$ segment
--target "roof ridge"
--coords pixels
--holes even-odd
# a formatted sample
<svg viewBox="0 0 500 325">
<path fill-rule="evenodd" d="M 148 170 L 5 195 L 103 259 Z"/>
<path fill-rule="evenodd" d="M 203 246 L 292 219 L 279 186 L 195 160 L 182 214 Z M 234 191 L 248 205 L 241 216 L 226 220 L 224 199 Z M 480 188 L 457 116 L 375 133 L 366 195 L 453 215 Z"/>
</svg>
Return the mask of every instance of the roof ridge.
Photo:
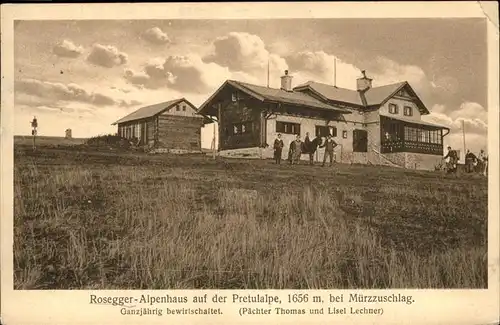
<svg viewBox="0 0 500 325">
<path fill-rule="evenodd" d="M 397 82 L 383 85 L 382 86 L 372 87 L 369 89 L 375 89 L 384 87 L 388 87 L 398 85 L 402 85 L 409 82 L 405 81 L 399 81 L 401 82 Z"/>
</svg>

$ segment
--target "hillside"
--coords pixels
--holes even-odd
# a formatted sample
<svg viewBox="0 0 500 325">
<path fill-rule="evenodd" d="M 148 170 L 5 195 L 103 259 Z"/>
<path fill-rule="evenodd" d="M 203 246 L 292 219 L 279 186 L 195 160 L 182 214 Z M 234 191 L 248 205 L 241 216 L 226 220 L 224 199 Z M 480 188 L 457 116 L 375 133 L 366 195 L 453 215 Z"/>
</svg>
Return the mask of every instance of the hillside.
<svg viewBox="0 0 500 325">
<path fill-rule="evenodd" d="M 15 287 L 21 289 L 87 288 L 102 289 L 233 288 L 487 288 L 487 181 L 478 175 L 450 176 L 439 173 L 356 165 L 338 165 L 334 167 L 274 165 L 271 161 L 216 159 L 203 155 L 150 155 L 134 153 L 112 153 L 45 148 L 33 153 L 27 146 L 17 146 L 15 150 L 14 201 L 15 240 L 14 245 Z"/>
</svg>

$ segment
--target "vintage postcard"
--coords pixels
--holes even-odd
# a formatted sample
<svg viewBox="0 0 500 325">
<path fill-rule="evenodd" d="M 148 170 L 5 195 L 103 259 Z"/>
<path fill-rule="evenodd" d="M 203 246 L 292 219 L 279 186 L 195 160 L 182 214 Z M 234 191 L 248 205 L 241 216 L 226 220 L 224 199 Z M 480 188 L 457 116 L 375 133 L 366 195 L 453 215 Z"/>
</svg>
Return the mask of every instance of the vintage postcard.
<svg viewBox="0 0 500 325">
<path fill-rule="evenodd" d="M 494 324 L 499 322 L 499 33 L 497 2 L 369 2 L 97 4 L 26 4 L 2 6 L 1 179 L 1 324 L 323 324 Z"/>
</svg>

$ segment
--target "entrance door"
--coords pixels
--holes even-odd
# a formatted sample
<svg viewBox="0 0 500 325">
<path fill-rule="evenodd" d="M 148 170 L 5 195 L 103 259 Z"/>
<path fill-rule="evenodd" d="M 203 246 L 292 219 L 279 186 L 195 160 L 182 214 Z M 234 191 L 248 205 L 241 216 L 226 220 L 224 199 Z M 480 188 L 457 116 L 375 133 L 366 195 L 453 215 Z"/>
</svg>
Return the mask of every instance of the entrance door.
<svg viewBox="0 0 500 325">
<path fill-rule="evenodd" d="M 368 148 L 367 142 L 368 138 L 366 130 L 354 130 L 353 133 L 353 151 L 356 152 L 367 152 L 367 146 Z"/>
</svg>

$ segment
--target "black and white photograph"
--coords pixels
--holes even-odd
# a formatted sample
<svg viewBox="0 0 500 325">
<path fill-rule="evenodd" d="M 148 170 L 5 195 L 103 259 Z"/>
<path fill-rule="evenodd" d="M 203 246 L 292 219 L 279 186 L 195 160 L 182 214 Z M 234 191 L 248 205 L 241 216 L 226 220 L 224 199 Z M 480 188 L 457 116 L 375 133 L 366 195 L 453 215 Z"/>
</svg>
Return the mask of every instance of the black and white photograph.
<svg viewBox="0 0 500 325">
<path fill-rule="evenodd" d="M 86 317 L 85 324 L 94 324 L 98 319 L 127 324 L 157 321 L 196 323 L 285 323 L 311 316 L 311 323 L 394 323 L 402 317 L 423 317 L 437 323 L 497 321 L 499 277 L 498 159 L 498 14 L 483 2 L 435 3 L 420 7 L 407 3 L 367 3 L 227 3 L 117 4 L 2 6 L 2 117 L 1 121 L 2 213 L 2 276 L 1 322 L 15 324 L 51 321 L 69 324 Z M 483 306 L 484 313 L 473 313 L 473 306 Z"/>
<path fill-rule="evenodd" d="M 488 288 L 487 266 L 488 124 L 486 19 L 386 19 L 98 20 L 14 21 L 14 289 L 301 289 Z"/>
<path fill-rule="evenodd" d="M 34 323 L 53 315 L 56 322 L 71 323 L 86 316 L 89 325 L 99 319 L 125 323 L 163 319 L 175 323 L 200 321 L 282 323 L 296 316 L 331 322 L 392 322 L 406 315 L 425 317 L 437 324 L 454 320 L 495 321 L 498 285 L 498 204 L 492 197 L 498 196 L 498 76 L 491 73 L 498 70 L 498 13 L 488 14 L 486 3 L 432 4 L 419 15 L 410 3 L 350 5 L 346 3 L 277 3 L 72 5 L 68 7 L 39 5 L 2 9 L 2 316 L 2 323 Z M 484 314 L 472 314 L 473 305 L 483 306 Z M 27 313 L 20 311 L 33 301 L 36 305 Z"/>
</svg>

